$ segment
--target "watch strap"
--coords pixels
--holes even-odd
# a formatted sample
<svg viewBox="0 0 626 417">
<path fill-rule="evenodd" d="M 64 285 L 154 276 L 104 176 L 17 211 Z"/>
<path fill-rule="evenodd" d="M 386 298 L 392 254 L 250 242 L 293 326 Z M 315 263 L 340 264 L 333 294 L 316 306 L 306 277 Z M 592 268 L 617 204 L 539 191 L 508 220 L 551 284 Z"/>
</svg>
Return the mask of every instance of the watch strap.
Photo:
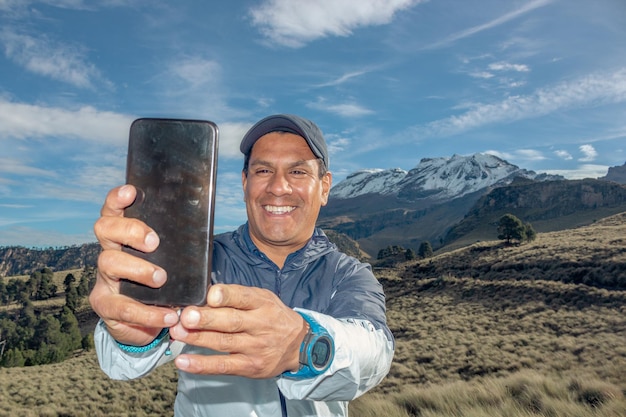
<svg viewBox="0 0 626 417">
<path fill-rule="evenodd" d="M 143 353 L 153 349 L 169 334 L 169 328 L 163 328 L 157 336 L 152 342 L 148 344 L 143 346 L 139 346 L 127 345 L 120 342 L 116 341 L 119 348 L 124 351 L 130 353 Z"/>
<path fill-rule="evenodd" d="M 327 365 L 321 371 L 310 366 L 309 365 L 311 350 L 313 347 L 311 342 L 320 335 L 326 337 L 330 342 L 332 351 L 334 348 L 334 343 L 330 335 L 323 326 L 322 326 L 311 316 L 300 311 L 297 311 L 303 318 L 308 326 L 307 332 L 300 347 L 299 357 L 300 367 L 297 372 L 287 372 L 283 373 L 283 376 L 294 379 L 305 379 L 312 378 L 326 371 L 332 362 L 334 356 L 334 352 L 331 352 L 331 357 Z"/>
</svg>

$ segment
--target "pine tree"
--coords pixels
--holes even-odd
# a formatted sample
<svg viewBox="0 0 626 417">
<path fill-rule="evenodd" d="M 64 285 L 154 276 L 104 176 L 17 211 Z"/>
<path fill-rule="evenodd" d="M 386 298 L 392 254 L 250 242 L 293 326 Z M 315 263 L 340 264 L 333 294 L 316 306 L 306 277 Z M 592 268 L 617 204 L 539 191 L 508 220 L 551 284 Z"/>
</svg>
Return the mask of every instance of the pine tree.
<svg viewBox="0 0 626 417">
<path fill-rule="evenodd" d="M 432 256 L 433 254 L 433 250 L 431 245 L 429 241 L 425 241 L 420 244 L 420 246 L 418 250 L 418 255 L 422 258 L 428 258 Z"/>
<path fill-rule="evenodd" d="M 76 279 L 72 273 L 68 273 L 65 278 L 64 281 L 64 286 L 65 292 L 68 292 L 69 288 L 76 282 Z"/>
<path fill-rule="evenodd" d="M 534 241 L 536 238 L 537 234 L 536 232 L 530 223 L 526 223 L 524 224 L 526 239 L 528 241 Z"/>
<path fill-rule="evenodd" d="M 65 349 L 68 354 L 81 347 L 81 335 L 77 318 L 69 308 L 64 307 L 59 319 L 61 332 L 62 332 L 66 339 L 64 345 Z"/>
<path fill-rule="evenodd" d="M 57 288 L 53 281 L 53 273 L 49 268 L 45 268 L 32 274 L 30 281 L 32 280 L 30 287 L 31 287 L 31 298 L 33 295 L 35 300 L 44 300 L 52 298 L 56 295 Z M 34 289 L 34 295 L 32 292 Z"/>
<path fill-rule="evenodd" d="M 65 306 L 74 314 L 80 306 L 81 302 L 81 298 L 78 293 L 77 287 L 71 286 L 66 289 L 65 297 L 66 301 Z"/>
<path fill-rule="evenodd" d="M 84 297 L 82 296 L 87 296 L 95 283 L 96 277 L 95 269 L 91 268 L 85 268 L 82 272 L 80 281 L 77 287 L 77 291 L 79 296 Z"/>
<path fill-rule="evenodd" d="M 515 216 L 511 214 L 505 214 L 500 218 L 497 229 L 498 233 L 498 239 L 502 239 L 506 241 L 507 244 L 510 244 L 512 240 L 523 241 L 526 237 L 525 228 L 521 220 Z"/>
<path fill-rule="evenodd" d="M 12 348 L 5 351 L 0 361 L 0 365 L 4 367 L 20 367 L 25 365 L 26 361 L 23 354 L 21 350 Z"/>
<path fill-rule="evenodd" d="M 30 344 L 32 349 L 36 351 L 30 365 L 35 365 L 53 363 L 63 361 L 67 356 L 67 348 L 66 337 L 61 330 L 61 323 L 54 316 L 46 314 L 41 317 L 38 322 Z"/>
</svg>

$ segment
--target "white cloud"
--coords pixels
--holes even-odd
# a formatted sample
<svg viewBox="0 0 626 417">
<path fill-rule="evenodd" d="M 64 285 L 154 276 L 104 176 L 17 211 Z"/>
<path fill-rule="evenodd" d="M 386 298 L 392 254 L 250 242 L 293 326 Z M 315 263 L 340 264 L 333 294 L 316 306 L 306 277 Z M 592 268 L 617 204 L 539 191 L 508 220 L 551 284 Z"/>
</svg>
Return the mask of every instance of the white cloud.
<svg viewBox="0 0 626 417">
<path fill-rule="evenodd" d="M 561 83 L 551 87 L 539 89 L 529 95 L 519 95 L 511 96 L 499 102 L 487 104 L 476 104 L 465 113 L 432 122 L 423 129 L 417 129 L 431 135 L 447 135 L 454 134 L 486 125 L 496 123 L 509 122 L 543 116 L 557 111 L 611 103 L 621 103 L 626 101 L 626 67 L 612 73 L 604 74 L 596 73 L 574 80 Z"/>
<path fill-rule="evenodd" d="M 365 72 L 367 71 L 356 71 L 349 73 L 345 74 L 338 78 L 329 82 L 317 85 L 318 88 L 335 86 L 343 84 L 351 79 L 359 77 L 367 73 Z"/>
<path fill-rule="evenodd" d="M 257 97 L 256 102 L 259 107 L 265 108 L 268 108 L 272 106 L 275 102 L 275 99 L 267 97 L 263 97 L 262 98 L 258 98 Z"/>
<path fill-rule="evenodd" d="M 487 150 L 483 152 L 486 154 L 493 155 L 497 157 L 506 161 L 508 161 L 514 158 L 514 156 L 512 153 L 499 151 L 497 150 Z"/>
<path fill-rule="evenodd" d="M 345 117 L 359 117 L 371 114 L 374 112 L 358 104 L 354 103 L 331 104 L 327 103 L 325 99 L 319 98 L 318 101 L 307 104 L 307 107 L 322 111 L 324 111 L 339 115 Z"/>
<path fill-rule="evenodd" d="M 219 81 L 221 69 L 219 64 L 214 61 L 208 60 L 198 57 L 190 57 L 185 59 L 177 60 L 170 65 L 170 71 L 177 79 L 181 80 L 193 88 L 197 88 L 202 86 L 215 84 Z"/>
<path fill-rule="evenodd" d="M 584 155 L 583 157 L 579 158 L 579 161 L 584 162 L 590 162 L 596 159 L 598 155 L 597 151 L 595 149 L 592 145 L 588 144 L 584 144 L 586 145 L 581 145 L 579 148 L 580 152 Z"/>
<path fill-rule="evenodd" d="M 502 159 L 510 162 L 515 160 L 532 161 L 536 161 L 545 160 L 546 158 L 541 151 L 536 150 L 532 149 L 519 149 L 512 152 L 506 152 L 494 150 L 488 150 L 484 152 L 484 153 L 496 156 Z"/>
<path fill-rule="evenodd" d="M 11 12 L 21 12 L 27 9 L 32 4 L 40 3 L 55 7 L 66 9 L 83 10 L 94 10 L 98 7 L 107 7 L 130 6 L 143 2 L 145 0 L 0 0 L 0 10 Z"/>
<path fill-rule="evenodd" d="M 480 72 L 476 72 L 470 73 L 470 76 L 474 78 L 489 79 L 494 77 L 494 74 L 491 73 L 486 71 L 482 71 Z"/>
<path fill-rule="evenodd" d="M 606 176 L 609 166 L 599 165 L 585 164 L 580 166 L 576 169 L 566 170 L 544 170 L 540 171 L 548 174 L 561 175 L 567 179 L 573 180 L 577 179 L 592 178 L 597 178 L 601 177 Z"/>
<path fill-rule="evenodd" d="M 228 100 L 232 99 L 231 84 L 223 80 L 223 67 L 218 61 L 209 59 L 199 55 L 174 55 L 161 65 L 165 68 L 148 82 L 157 98 L 156 104 L 162 114 L 169 114 L 173 117 L 178 117 L 196 119 L 204 119 L 209 115 L 210 119 L 214 121 L 226 119 L 233 120 L 243 116 L 248 113 L 228 105 Z"/>
<path fill-rule="evenodd" d="M 573 158 L 571 154 L 567 151 L 563 150 L 556 150 L 554 152 L 556 156 L 565 160 L 572 160 Z"/>
<path fill-rule="evenodd" d="M 506 87 L 511 88 L 518 88 L 524 86 L 526 83 L 522 81 L 517 81 L 503 80 L 502 82 L 504 83 Z"/>
<path fill-rule="evenodd" d="M 424 0 L 328 0 L 306 1 L 280 0 L 266 0 L 260 5 L 250 10 L 250 14 L 253 24 L 258 27 L 261 33 L 272 42 L 282 45 L 296 48 L 316 39 L 331 36 L 348 36 L 356 28 L 377 25 L 382 25 L 390 23 L 397 12 L 410 8 Z"/>
<path fill-rule="evenodd" d="M 457 41 L 492 28 L 499 26 L 520 16 L 530 12 L 538 8 L 543 7 L 553 2 L 555 0 L 533 0 L 518 9 L 496 18 L 484 24 L 475 26 L 453 34 L 440 41 L 428 46 L 427 49 L 435 49 L 445 47 Z"/>
<path fill-rule="evenodd" d="M 497 63 L 493 63 L 488 66 L 489 69 L 493 71 L 508 71 L 525 72 L 529 72 L 530 70 L 528 66 L 523 64 L 513 64 L 505 62 L 499 62 Z"/>
<path fill-rule="evenodd" d="M 0 0 L 0 10 L 8 11 L 13 9 L 19 6 L 23 0 Z"/>
<path fill-rule="evenodd" d="M 133 118 L 127 115 L 106 111 L 102 111 L 90 106 L 85 106 L 75 110 L 70 110 L 57 107 L 50 107 L 7 101 L 0 98 L 0 142 L 9 138 L 23 139 L 28 138 L 38 138 L 50 136 L 66 138 L 75 138 L 85 140 L 116 144 L 124 144 L 128 138 L 128 131 Z"/>
<path fill-rule="evenodd" d="M 529 161 L 533 161 L 544 160 L 546 159 L 542 152 L 536 150 L 530 149 L 522 149 L 514 151 L 517 157 L 517 158 L 522 159 Z"/>
<path fill-rule="evenodd" d="M 105 85 L 111 85 L 106 81 L 104 81 L 99 71 L 94 65 L 89 63 L 85 52 L 81 46 L 65 44 L 53 40 L 43 35 L 38 37 L 19 33 L 4 29 L 0 34 L 0 41 L 3 45 L 6 57 L 33 73 L 82 88 L 93 88 L 96 81 L 102 80 Z"/>
<path fill-rule="evenodd" d="M 16 175 L 34 176 L 41 177 L 47 177 L 52 178 L 56 177 L 56 173 L 52 171 L 47 170 L 33 167 L 29 166 L 22 161 L 6 158 L 0 158 L 0 172 L 4 172 Z"/>
<path fill-rule="evenodd" d="M 330 134 L 324 134 L 327 142 L 328 148 L 329 153 L 331 156 L 342 152 L 350 146 L 351 140 L 342 136 L 338 135 Z"/>
<path fill-rule="evenodd" d="M 219 132 L 219 153 L 220 157 L 233 158 L 242 158 L 242 155 L 239 149 L 240 143 L 245 133 L 252 127 L 252 123 L 227 123 L 222 123 L 218 126 Z"/>
</svg>

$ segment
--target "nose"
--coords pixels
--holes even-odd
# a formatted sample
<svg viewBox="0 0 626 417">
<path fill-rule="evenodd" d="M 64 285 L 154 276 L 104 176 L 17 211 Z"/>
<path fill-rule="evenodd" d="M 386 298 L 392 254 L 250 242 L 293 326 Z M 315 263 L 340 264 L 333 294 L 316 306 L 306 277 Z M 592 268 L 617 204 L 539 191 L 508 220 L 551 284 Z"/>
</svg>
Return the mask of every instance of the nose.
<svg viewBox="0 0 626 417">
<path fill-rule="evenodd" d="M 267 185 L 267 192 L 278 196 L 291 194 L 292 189 L 287 176 L 283 173 L 279 172 L 275 172 L 271 177 Z"/>
</svg>

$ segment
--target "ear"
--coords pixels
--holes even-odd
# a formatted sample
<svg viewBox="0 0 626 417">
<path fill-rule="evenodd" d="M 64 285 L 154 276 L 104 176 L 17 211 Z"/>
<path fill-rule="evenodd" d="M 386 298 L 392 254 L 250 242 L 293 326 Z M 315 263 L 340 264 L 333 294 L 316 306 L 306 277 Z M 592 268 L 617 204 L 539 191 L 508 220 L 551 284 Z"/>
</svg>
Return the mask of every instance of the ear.
<svg viewBox="0 0 626 417">
<path fill-rule="evenodd" d="M 324 206 L 328 203 L 329 194 L 332 184 L 332 175 L 329 171 L 321 178 L 322 184 L 322 194 L 321 198 L 322 206 Z"/>
<path fill-rule="evenodd" d="M 243 198 L 244 203 L 246 200 L 246 193 L 247 181 L 247 177 L 246 173 L 242 170 L 242 180 Z"/>
</svg>

